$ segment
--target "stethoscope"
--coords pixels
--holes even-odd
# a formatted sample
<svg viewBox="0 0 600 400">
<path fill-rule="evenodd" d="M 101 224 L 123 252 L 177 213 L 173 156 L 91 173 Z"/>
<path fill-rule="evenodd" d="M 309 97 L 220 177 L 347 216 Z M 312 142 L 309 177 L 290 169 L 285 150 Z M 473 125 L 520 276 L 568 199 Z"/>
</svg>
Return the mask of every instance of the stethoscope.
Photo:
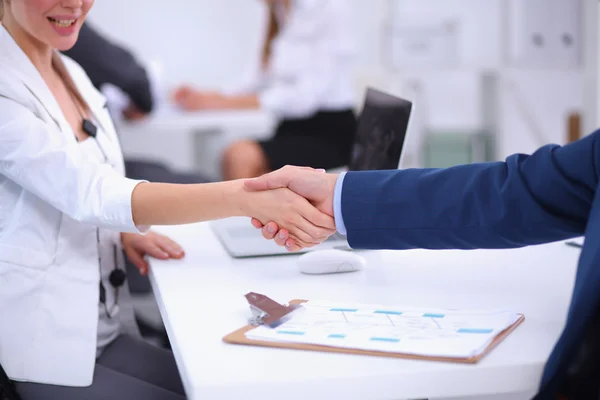
<svg viewBox="0 0 600 400">
<path fill-rule="evenodd" d="M 123 269 L 118 267 L 118 261 L 117 246 L 113 244 L 113 263 L 114 267 L 108 278 L 110 285 L 115 289 L 115 300 L 113 306 L 109 308 L 106 299 L 106 289 L 103 282 L 101 269 L 102 261 L 100 246 L 100 229 L 96 228 L 96 234 L 98 253 L 98 263 L 100 271 L 99 294 L 100 302 L 104 307 L 107 317 L 111 318 L 115 315 L 118 309 L 118 296 L 120 287 L 123 286 L 126 280 L 126 273 Z M 67 88 L 73 102 L 82 120 L 82 130 L 92 138 L 96 143 L 103 157 L 106 164 L 112 165 L 101 143 L 97 138 L 98 130 L 97 126 L 91 121 L 84 116 L 78 105 L 71 91 Z M 80 140 L 74 135 L 77 142 Z"/>
</svg>

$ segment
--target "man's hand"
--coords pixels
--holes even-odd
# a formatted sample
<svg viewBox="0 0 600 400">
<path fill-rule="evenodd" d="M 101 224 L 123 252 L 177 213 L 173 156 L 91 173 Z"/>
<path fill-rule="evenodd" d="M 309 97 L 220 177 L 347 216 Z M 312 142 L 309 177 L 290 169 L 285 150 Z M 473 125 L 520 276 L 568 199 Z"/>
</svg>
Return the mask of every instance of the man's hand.
<svg viewBox="0 0 600 400">
<path fill-rule="evenodd" d="M 327 174 L 322 170 L 316 170 L 312 168 L 304 167 L 299 167 L 287 166 L 275 171 L 257 178 L 247 180 L 244 182 L 246 189 L 256 191 L 268 190 L 286 187 L 308 200 L 319 210 L 324 213 L 333 217 L 333 201 L 334 191 L 338 175 L 336 174 Z M 263 236 L 267 239 L 274 239 L 277 244 L 285 246 L 289 251 L 295 251 L 302 247 L 298 243 L 288 238 L 289 234 L 285 229 L 281 229 L 276 223 L 270 222 L 264 225 L 259 220 L 253 219 L 252 222 L 255 227 L 262 229 Z"/>
<path fill-rule="evenodd" d="M 146 275 L 148 271 L 148 263 L 143 259 L 146 255 L 161 259 L 167 259 L 171 258 L 180 259 L 184 256 L 184 251 L 176 242 L 165 236 L 150 231 L 144 235 L 129 233 L 121 233 L 121 239 L 124 250 L 128 258 L 138 269 L 141 275 Z"/>
<path fill-rule="evenodd" d="M 148 114 L 141 111 L 139 109 L 134 103 L 130 103 L 127 108 L 126 107 L 123 111 L 123 116 L 126 120 L 131 121 L 138 121 L 143 119 L 147 117 Z"/>
</svg>

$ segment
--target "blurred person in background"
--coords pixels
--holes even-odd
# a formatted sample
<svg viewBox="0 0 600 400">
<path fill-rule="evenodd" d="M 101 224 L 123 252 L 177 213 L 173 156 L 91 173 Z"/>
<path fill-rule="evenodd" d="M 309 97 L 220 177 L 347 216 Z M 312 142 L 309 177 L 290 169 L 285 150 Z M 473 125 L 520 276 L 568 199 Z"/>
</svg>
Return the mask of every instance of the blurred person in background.
<svg viewBox="0 0 600 400">
<path fill-rule="evenodd" d="M 99 32 L 90 22 L 86 21 L 82 26 L 79 38 L 74 47 L 63 52 L 82 66 L 97 89 L 102 91 L 107 85 L 111 85 L 119 90 L 126 99 L 128 105 L 121 110 L 125 120 L 132 121 L 142 120 L 151 114 L 156 108 L 152 77 L 145 65 L 136 58 L 130 50 L 110 40 Z M 126 175 L 131 178 L 168 183 L 205 183 L 211 181 L 205 176 L 194 173 L 175 172 L 166 166 L 155 161 L 126 159 L 125 163 Z M 117 114 L 112 118 L 119 118 Z"/>
<path fill-rule="evenodd" d="M 185 85 L 176 89 L 173 96 L 175 103 L 184 110 L 264 109 L 274 114 L 280 121 L 272 137 L 265 141 L 243 140 L 232 143 L 224 152 L 222 160 L 222 175 L 225 180 L 254 177 L 289 164 L 328 169 L 347 165 L 351 155 L 356 119 L 353 109 L 355 102 L 353 74 L 355 51 L 348 5 L 345 0 L 265 0 L 268 7 L 267 29 L 261 57 L 260 67 L 248 82 L 236 89 L 220 92 L 197 90 Z"/>
<path fill-rule="evenodd" d="M 62 53 L 78 62 L 84 69 L 95 87 L 100 91 L 106 83 L 113 85 L 120 89 L 128 98 L 130 104 L 123 110 L 124 118 L 132 120 L 139 120 L 150 114 L 155 109 L 150 76 L 144 65 L 136 59 L 129 50 L 112 42 L 102 35 L 88 21 L 82 25 L 79 39 L 73 48 Z"/>
</svg>

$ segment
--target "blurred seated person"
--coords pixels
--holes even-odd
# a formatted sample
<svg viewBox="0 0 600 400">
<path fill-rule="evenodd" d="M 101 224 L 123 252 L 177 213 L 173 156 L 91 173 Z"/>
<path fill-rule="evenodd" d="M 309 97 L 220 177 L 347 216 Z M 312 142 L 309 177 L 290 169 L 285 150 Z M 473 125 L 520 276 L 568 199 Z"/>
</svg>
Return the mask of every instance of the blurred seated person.
<svg viewBox="0 0 600 400">
<path fill-rule="evenodd" d="M 138 62 L 132 53 L 126 49 L 110 41 L 93 28 L 88 21 L 82 25 L 79 38 L 74 47 L 62 53 L 77 61 L 85 70 L 94 86 L 99 90 L 106 84 L 111 84 L 122 90 L 130 98 L 130 104 L 124 111 L 124 116 L 128 119 L 141 119 L 152 112 L 154 107 L 154 102 L 149 74 L 144 66 Z"/>
<path fill-rule="evenodd" d="M 178 87 L 173 96 L 175 103 L 184 110 L 255 109 L 262 108 L 274 114 L 280 121 L 272 137 L 266 141 L 241 140 L 233 143 L 224 151 L 222 162 L 222 175 L 225 180 L 255 177 L 288 164 L 329 169 L 347 165 L 351 155 L 356 119 L 353 110 L 355 98 L 352 74 L 354 65 L 354 43 L 352 39 L 348 3 L 344 0 L 265 0 L 268 7 L 268 22 L 259 71 L 253 75 L 251 82 L 236 90 L 221 92 L 197 90 L 187 86 Z"/>
<path fill-rule="evenodd" d="M 83 24 L 76 44 L 69 50 L 62 52 L 82 66 L 96 88 L 100 91 L 105 85 L 110 84 L 121 90 L 128 99 L 129 104 L 123 110 L 123 117 L 128 120 L 141 120 L 151 113 L 155 107 L 151 77 L 146 69 L 134 56 L 129 50 L 109 40 L 100 33 L 88 21 Z M 133 179 L 139 179 L 157 182 L 186 184 L 191 183 L 205 183 L 210 181 L 207 177 L 194 173 L 174 172 L 164 165 L 153 161 L 148 161 L 125 159 L 126 176 Z"/>
</svg>

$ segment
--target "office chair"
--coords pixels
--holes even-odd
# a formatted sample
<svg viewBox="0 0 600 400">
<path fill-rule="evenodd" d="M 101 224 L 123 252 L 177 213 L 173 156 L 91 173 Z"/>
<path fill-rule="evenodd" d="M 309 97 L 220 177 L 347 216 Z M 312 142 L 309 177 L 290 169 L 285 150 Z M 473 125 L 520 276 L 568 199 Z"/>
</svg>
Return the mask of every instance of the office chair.
<svg viewBox="0 0 600 400">
<path fill-rule="evenodd" d="M 13 383 L 9 379 L 0 363 L 0 400 L 22 400 L 20 396 L 17 393 Z"/>
</svg>

